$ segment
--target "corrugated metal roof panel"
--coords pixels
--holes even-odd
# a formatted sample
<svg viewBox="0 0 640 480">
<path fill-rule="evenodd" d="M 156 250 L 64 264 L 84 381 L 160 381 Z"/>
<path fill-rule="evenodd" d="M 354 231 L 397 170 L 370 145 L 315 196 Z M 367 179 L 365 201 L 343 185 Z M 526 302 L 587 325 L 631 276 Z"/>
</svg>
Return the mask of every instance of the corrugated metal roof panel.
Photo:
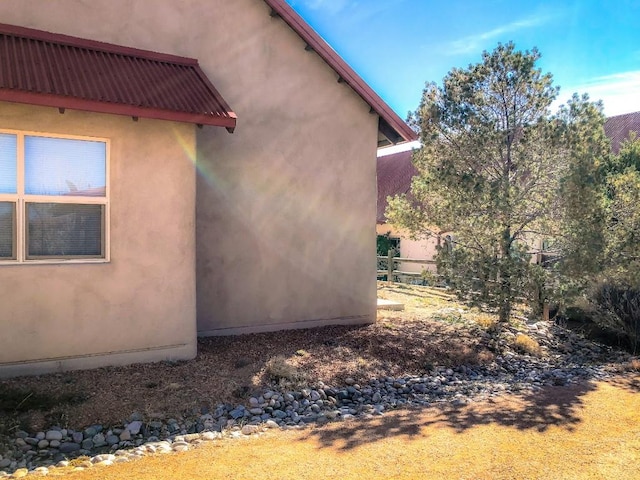
<svg viewBox="0 0 640 480">
<path fill-rule="evenodd" d="M 613 153 L 617 154 L 620 148 L 620 144 L 629 137 L 630 132 L 635 132 L 637 138 L 640 138 L 640 112 L 635 112 L 631 113 L 619 115 L 607 118 L 604 126 L 606 135 L 610 138 Z"/>
<path fill-rule="evenodd" d="M 404 194 L 410 194 L 411 184 L 413 177 L 419 174 L 412 161 L 413 155 L 413 150 L 408 150 L 393 154 L 382 156 L 377 158 L 377 183 L 378 187 L 377 210 L 377 224 L 384 224 L 387 220 L 385 214 L 386 208 L 388 204 L 386 197 Z"/>
<path fill-rule="evenodd" d="M 236 116 L 199 67 L 198 60 L 136 49 L 9 25 L 0 24 L 0 100 L 91 111 L 186 122 L 235 128 Z"/>
</svg>

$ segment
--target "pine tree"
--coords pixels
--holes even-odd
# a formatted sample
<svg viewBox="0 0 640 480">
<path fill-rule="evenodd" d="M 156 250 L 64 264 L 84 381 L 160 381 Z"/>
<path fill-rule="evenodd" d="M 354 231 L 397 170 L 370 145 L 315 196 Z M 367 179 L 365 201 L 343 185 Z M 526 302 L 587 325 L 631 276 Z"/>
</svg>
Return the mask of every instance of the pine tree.
<svg viewBox="0 0 640 480">
<path fill-rule="evenodd" d="M 520 52 L 510 42 L 482 55 L 482 62 L 463 69 L 454 69 L 444 78 L 442 86 L 427 83 L 420 106 L 412 118 L 420 131 L 422 146 L 414 155 L 414 162 L 419 172 L 412 184 L 411 195 L 390 200 L 387 216 L 391 222 L 407 229 L 416 237 L 447 231 L 454 232 L 454 248 L 440 249 L 438 256 L 439 270 L 462 298 L 497 309 L 501 321 L 508 321 L 515 298 L 536 291 L 535 286 L 547 273 L 531 263 L 532 245 L 543 238 L 557 249 L 556 255 L 565 271 L 586 257 L 596 264 L 593 251 L 601 250 L 602 217 L 597 185 L 598 159 L 608 151 L 601 105 L 588 102 L 588 97 L 575 97 L 554 116 L 549 110 L 558 93 L 550 74 L 543 74 L 536 64 L 541 54 L 536 50 Z M 588 223 L 589 236 L 585 236 L 585 219 Z"/>
</svg>

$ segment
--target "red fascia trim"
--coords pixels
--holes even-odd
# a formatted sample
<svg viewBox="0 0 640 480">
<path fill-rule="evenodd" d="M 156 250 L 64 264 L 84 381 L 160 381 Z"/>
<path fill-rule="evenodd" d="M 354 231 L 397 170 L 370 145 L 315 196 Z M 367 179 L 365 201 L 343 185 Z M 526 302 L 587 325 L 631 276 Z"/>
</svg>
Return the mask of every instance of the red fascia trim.
<svg viewBox="0 0 640 480">
<path fill-rule="evenodd" d="M 417 135 L 371 88 L 308 24 L 283 0 L 264 0 L 309 46 L 313 48 L 320 57 L 381 117 L 406 141 L 414 141 L 418 139 Z"/>
<path fill-rule="evenodd" d="M 0 23 L 0 34 L 4 34 L 30 38 L 41 41 L 67 45 L 75 47 L 102 51 L 106 53 L 126 55 L 140 57 L 151 60 L 174 63 L 193 66 L 198 64 L 196 59 L 151 51 L 118 45 L 60 34 L 18 26 Z"/>
<path fill-rule="evenodd" d="M 10 90 L 0 88 L 0 101 L 69 109 L 134 117 L 147 118 L 223 127 L 233 130 L 236 126 L 236 115 L 232 112 L 227 116 L 197 114 L 159 109 L 139 107 L 129 105 L 101 102 L 70 97 Z"/>
<path fill-rule="evenodd" d="M 226 115 L 231 118 L 236 119 L 237 115 L 234 113 L 229 105 L 223 97 L 211 82 L 204 72 L 197 63 L 194 70 L 199 77 L 207 87 L 211 90 L 215 97 L 218 102 L 226 111 Z"/>
</svg>

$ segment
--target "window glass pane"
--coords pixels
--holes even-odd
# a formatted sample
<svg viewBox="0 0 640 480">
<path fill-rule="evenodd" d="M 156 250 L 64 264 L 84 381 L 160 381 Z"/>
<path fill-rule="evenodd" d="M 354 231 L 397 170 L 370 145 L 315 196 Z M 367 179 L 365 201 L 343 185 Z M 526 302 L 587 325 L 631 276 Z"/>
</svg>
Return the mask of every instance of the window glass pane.
<svg viewBox="0 0 640 480">
<path fill-rule="evenodd" d="M 103 205 L 44 203 L 27 203 L 27 230 L 28 246 L 27 257 L 71 257 L 75 256 L 103 258 Z"/>
<path fill-rule="evenodd" d="M 105 196 L 106 192 L 106 146 L 104 142 L 29 136 L 25 136 L 25 193 L 35 195 L 52 195 Z"/>
<path fill-rule="evenodd" d="M 16 154 L 17 148 L 17 139 L 16 135 L 6 134 L 0 134 L 0 193 L 16 193 L 16 186 L 17 158 Z"/>
<path fill-rule="evenodd" d="M 0 259 L 8 259 L 15 258 L 15 203 L 11 202 L 0 202 Z"/>
</svg>

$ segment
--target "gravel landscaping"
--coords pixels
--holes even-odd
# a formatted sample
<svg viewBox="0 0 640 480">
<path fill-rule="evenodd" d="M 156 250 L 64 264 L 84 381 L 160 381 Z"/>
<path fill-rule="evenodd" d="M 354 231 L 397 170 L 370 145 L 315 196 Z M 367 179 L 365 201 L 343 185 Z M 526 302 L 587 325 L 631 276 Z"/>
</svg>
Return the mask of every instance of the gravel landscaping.
<svg viewBox="0 0 640 480">
<path fill-rule="evenodd" d="M 73 419 L 66 419 L 65 425 L 49 425 L 39 431 L 28 431 L 16 426 L 2 438 L 0 445 L 0 477 L 12 475 L 15 479 L 34 471 L 45 475 L 53 466 L 80 469 L 130 460 L 144 455 L 186 450 L 199 443 L 213 441 L 224 437 L 256 434 L 267 428 L 301 428 L 306 425 L 383 415 L 390 410 L 410 406 L 427 406 L 440 403 L 460 405 L 510 393 L 535 392 L 548 385 L 563 386 L 587 380 L 601 380 L 633 370 L 639 363 L 625 352 L 591 341 L 554 322 L 520 323 L 503 328 L 499 335 L 473 321 L 472 312 L 446 302 L 440 305 L 429 296 L 427 290 L 411 289 L 421 303 L 407 306 L 406 324 L 397 312 L 382 314 L 377 328 L 400 331 L 403 335 L 412 335 L 405 328 L 426 312 L 419 309 L 431 303 L 430 320 L 454 341 L 457 334 L 475 339 L 469 346 L 475 353 L 460 357 L 471 361 L 445 365 L 423 364 L 421 372 L 365 378 L 360 370 L 354 368 L 355 375 L 340 377 L 325 375 L 325 380 L 302 375 L 302 367 L 312 352 L 298 349 L 289 362 L 284 355 L 265 365 L 261 384 L 232 401 L 226 401 L 180 412 L 124 412 L 119 423 L 98 423 L 75 428 Z M 526 353 L 516 339 L 524 335 L 536 344 L 537 354 Z M 382 293 L 390 296 L 408 294 L 405 290 L 391 288 Z M 411 353 L 398 348 L 394 355 L 411 357 Z M 404 299 L 416 303 L 415 298 Z M 406 367 L 404 371 L 418 370 Z M 398 370 L 390 367 L 390 373 Z"/>
</svg>

